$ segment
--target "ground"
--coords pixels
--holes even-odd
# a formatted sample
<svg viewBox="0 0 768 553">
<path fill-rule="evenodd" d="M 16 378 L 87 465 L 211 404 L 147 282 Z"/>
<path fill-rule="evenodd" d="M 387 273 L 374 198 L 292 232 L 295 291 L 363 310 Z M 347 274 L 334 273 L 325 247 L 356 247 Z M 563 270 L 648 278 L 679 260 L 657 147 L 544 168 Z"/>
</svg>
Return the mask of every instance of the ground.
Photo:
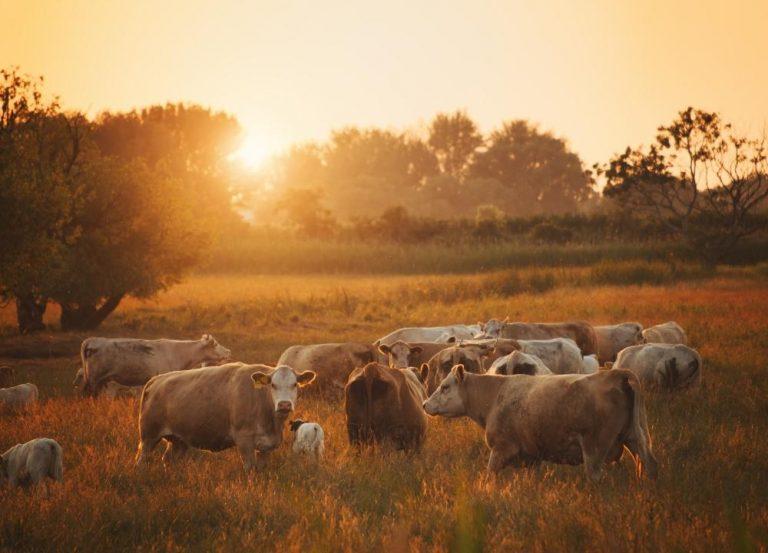
<svg viewBox="0 0 768 553">
<path fill-rule="evenodd" d="M 109 336 L 196 338 L 209 331 L 242 361 L 274 363 L 287 345 L 327 341 L 372 340 L 401 325 L 482 321 L 492 316 L 541 321 L 584 319 L 596 324 L 636 320 L 646 324 L 678 320 L 704 359 L 702 388 L 679 394 L 648 394 L 646 404 L 660 475 L 657 483 L 636 480 L 630 461 L 611 467 L 600 484 L 589 483 L 581 468 L 545 464 L 535 469 L 508 469 L 492 481 L 482 474 L 488 455 L 481 430 L 468 420 L 431 419 L 424 451 L 409 456 L 381 447 L 359 452 L 348 447 L 341 401 L 299 396 L 296 416 L 321 423 L 326 431 L 326 459 L 318 465 L 293 457 L 285 443 L 263 472 L 247 478 L 234 451 L 202 455 L 166 470 L 157 455 L 146 471 L 134 471 L 138 404 L 130 400 L 81 399 L 71 390 L 81 335 L 54 333 L 21 338 L 10 335 L 10 309 L 0 312 L 0 323 L 6 325 L 0 344 L 0 363 L 16 366 L 19 380 L 38 383 L 42 400 L 36 411 L 20 416 L 0 415 L 0 450 L 34 437 L 49 436 L 64 446 L 65 484 L 35 491 L 0 490 L 0 550 L 240 549 L 387 550 L 480 550 L 612 551 L 633 550 L 747 550 L 768 548 L 768 372 L 768 280 L 720 273 L 712 278 L 659 286 L 548 286 L 546 291 L 506 295 L 484 285 L 488 276 L 382 277 L 208 275 L 192 278 L 150 302 L 127 300 L 97 333 Z"/>
</svg>

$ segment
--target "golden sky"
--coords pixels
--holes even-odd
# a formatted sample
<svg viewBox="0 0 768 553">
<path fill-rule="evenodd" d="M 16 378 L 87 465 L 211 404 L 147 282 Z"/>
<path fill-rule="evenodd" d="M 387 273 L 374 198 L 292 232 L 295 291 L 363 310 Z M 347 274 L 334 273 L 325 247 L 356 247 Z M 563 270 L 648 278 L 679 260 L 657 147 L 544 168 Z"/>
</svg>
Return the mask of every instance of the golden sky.
<svg viewBox="0 0 768 553">
<path fill-rule="evenodd" d="M 486 132 L 506 118 L 527 118 L 567 139 L 588 163 L 603 160 L 626 146 L 649 142 L 658 126 L 688 104 L 719 111 L 743 129 L 760 133 L 768 118 L 768 1 L 552 0 L 490 2 L 437 0 L 377 1 L 324 0 L 319 2 L 207 0 L 0 0 L 4 22 L 0 40 L 0 66 L 18 65 L 27 73 L 45 75 L 50 90 L 58 92 L 65 107 L 96 113 L 105 108 L 123 109 L 166 101 L 192 101 L 234 113 L 247 130 L 252 146 L 275 152 L 295 141 L 325 138 L 331 129 L 350 124 L 399 128 L 423 125 L 438 111 L 465 108 Z"/>
</svg>

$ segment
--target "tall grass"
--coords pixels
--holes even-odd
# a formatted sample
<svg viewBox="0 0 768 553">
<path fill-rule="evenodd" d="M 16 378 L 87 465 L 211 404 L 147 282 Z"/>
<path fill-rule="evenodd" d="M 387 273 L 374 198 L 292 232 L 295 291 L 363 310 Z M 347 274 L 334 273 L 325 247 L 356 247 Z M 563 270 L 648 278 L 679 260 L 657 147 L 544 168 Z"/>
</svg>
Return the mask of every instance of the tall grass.
<svg viewBox="0 0 768 553">
<path fill-rule="evenodd" d="M 482 475 L 488 454 L 480 429 L 466 420 L 431 419 L 424 451 L 409 456 L 381 446 L 360 452 L 347 447 L 343 412 L 338 402 L 299 396 L 296 416 L 321 422 L 327 433 L 327 459 L 318 465 L 293 457 L 285 443 L 263 472 L 246 478 L 235 451 L 200 455 L 165 470 L 156 456 L 148 469 L 136 472 L 131 465 L 137 441 L 137 405 L 131 400 L 83 400 L 74 396 L 70 383 L 77 361 L 76 349 L 69 357 L 0 358 L 16 367 L 19 380 L 39 383 L 42 400 L 39 410 L 25 415 L 0 418 L 0 448 L 38 436 L 55 437 L 65 449 L 65 483 L 46 492 L 0 489 L 0 549 L 17 551 L 66 550 L 230 550 L 399 551 L 492 550 L 505 551 L 756 550 L 768 548 L 768 375 L 765 364 L 768 353 L 768 283 L 738 274 L 658 285 L 596 286 L 588 284 L 592 268 L 552 271 L 552 279 L 583 278 L 583 284 L 557 286 L 547 291 L 495 291 L 505 280 L 503 273 L 488 275 L 372 278 L 205 276 L 194 278 L 151 302 L 127 301 L 102 330 L 105 335 L 195 337 L 210 330 L 242 360 L 274 362 L 285 347 L 295 343 L 373 339 L 400 325 L 482 320 L 506 314 L 521 320 L 586 319 L 598 324 L 632 319 L 647 324 L 673 319 L 681 323 L 705 360 L 702 389 L 675 395 L 647 395 L 647 411 L 661 478 L 655 483 L 636 481 L 628 461 L 611 468 L 601 484 L 590 484 L 580 468 L 547 464 L 531 469 L 509 469 L 490 481 Z M 0 346 L 19 347 L 36 338 L 0 338 Z M 520 283 L 547 278 L 520 271 Z M 71 334 L 50 337 L 76 343 Z"/>
</svg>

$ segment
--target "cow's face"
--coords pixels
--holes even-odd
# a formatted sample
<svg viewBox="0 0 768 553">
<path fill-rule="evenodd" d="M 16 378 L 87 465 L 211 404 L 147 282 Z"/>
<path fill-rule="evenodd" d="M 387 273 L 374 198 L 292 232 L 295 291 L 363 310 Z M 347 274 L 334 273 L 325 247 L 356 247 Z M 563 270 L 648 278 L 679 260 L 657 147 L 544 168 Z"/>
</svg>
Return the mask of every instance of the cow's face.
<svg viewBox="0 0 768 553">
<path fill-rule="evenodd" d="M 495 338 L 499 338 L 501 336 L 501 332 L 504 322 L 500 320 L 496 319 L 490 319 L 485 325 L 481 325 L 482 333 L 485 337 Z"/>
<path fill-rule="evenodd" d="M 467 414 L 460 389 L 465 377 L 464 366 L 460 364 L 453 367 L 448 375 L 443 379 L 438 387 L 428 399 L 424 402 L 423 407 L 427 414 L 449 417 L 457 417 Z"/>
<path fill-rule="evenodd" d="M 270 374 L 259 371 L 252 374 L 251 376 L 254 382 L 254 387 L 259 388 L 266 387 L 270 394 L 274 404 L 276 413 L 287 416 L 294 408 L 296 403 L 298 388 L 310 384 L 314 379 L 316 375 L 313 371 L 306 371 L 298 373 L 290 367 L 281 365 Z"/>
<path fill-rule="evenodd" d="M 218 343 L 213 336 L 209 334 L 202 335 L 201 341 L 203 346 L 203 354 L 204 358 L 202 362 L 208 365 L 225 362 L 231 359 L 231 351 Z"/>
<path fill-rule="evenodd" d="M 403 341 L 398 341 L 389 346 L 383 345 L 379 346 L 379 351 L 388 356 L 388 363 L 390 367 L 397 368 L 407 368 L 412 365 L 410 362 L 411 356 L 422 352 L 422 348 L 419 346 L 411 346 Z"/>
</svg>

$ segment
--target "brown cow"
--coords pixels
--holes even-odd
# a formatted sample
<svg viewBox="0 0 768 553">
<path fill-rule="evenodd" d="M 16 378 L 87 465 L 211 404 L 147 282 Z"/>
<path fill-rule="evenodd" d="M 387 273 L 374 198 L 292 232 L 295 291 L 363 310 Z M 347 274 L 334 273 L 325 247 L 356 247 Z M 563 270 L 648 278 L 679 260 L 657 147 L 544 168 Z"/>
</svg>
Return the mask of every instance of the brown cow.
<svg viewBox="0 0 768 553">
<path fill-rule="evenodd" d="M 518 340 L 543 340 L 555 338 L 570 338 L 575 342 L 581 351 L 582 355 L 598 354 L 597 336 L 593 327 L 588 323 L 581 321 L 576 322 L 554 323 L 505 323 L 501 329 L 500 337 Z"/>
<path fill-rule="evenodd" d="M 311 370 L 299 373 L 287 366 L 247 365 L 243 363 L 233 363 L 220 366 L 170 372 L 153 377 L 145 386 L 141 399 L 139 425 L 140 439 L 136 460 L 137 465 L 145 462 L 147 456 L 162 439 L 167 442 L 164 462 L 183 456 L 190 447 L 216 451 L 236 446 L 247 472 L 258 464 L 255 451 L 259 451 L 258 466 L 263 466 L 269 453 L 282 443 L 284 425 L 297 402 L 297 388 L 311 383 L 316 375 Z"/>
<path fill-rule="evenodd" d="M 492 350 L 492 345 L 488 344 L 463 344 L 444 349 L 433 356 L 428 363 L 428 373 L 426 383 L 427 387 L 427 391 L 430 395 L 450 371 L 452 367 L 458 364 L 462 364 L 467 371 L 480 374 L 485 372 L 484 363 L 486 356 L 488 356 Z"/>
<path fill-rule="evenodd" d="M 375 348 L 372 344 L 353 342 L 344 343 L 330 343 L 306 345 L 295 345 L 286 349 L 280 357 L 277 365 L 286 365 L 292 367 L 298 371 L 309 370 L 314 371 L 317 376 L 316 381 L 312 388 L 319 393 L 334 391 L 339 393 L 343 391 L 349 376 L 355 368 L 361 367 L 371 362 L 377 361 L 378 356 Z"/>
<path fill-rule="evenodd" d="M 456 365 L 423 406 L 428 414 L 449 417 L 468 416 L 484 429 L 486 442 L 491 451 L 487 469 L 489 473 L 495 473 L 508 465 L 534 464 L 544 461 L 575 465 L 584 463 L 589 479 L 600 480 L 605 463 L 619 460 L 625 446 L 634 457 L 639 476 L 644 472 L 651 478 L 656 478 L 657 462 L 653 455 L 640 383 L 632 372 L 621 370 L 603 371 L 589 375 L 511 376 L 475 375 L 465 371 L 463 365 Z"/>
<path fill-rule="evenodd" d="M 391 441 L 399 449 L 420 449 L 426 436 L 427 418 L 421 406 L 427 396 L 423 385 L 411 369 L 401 369 L 391 368 L 379 363 L 371 363 L 356 370 L 351 374 L 345 389 L 345 408 L 349 441 L 353 445 L 386 441 Z"/>
<path fill-rule="evenodd" d="M 401 341 L 396 341 L 390 345 L 382 344 L 378 347 L 379 351 L 387 357 L 388 365 L 395 368 L 420 367 L 423 363 L 427 363 L 435 354 L 450 346 L 444 343 L 423 342 L 419 343 L 408 343 Z"/>
</svg>

